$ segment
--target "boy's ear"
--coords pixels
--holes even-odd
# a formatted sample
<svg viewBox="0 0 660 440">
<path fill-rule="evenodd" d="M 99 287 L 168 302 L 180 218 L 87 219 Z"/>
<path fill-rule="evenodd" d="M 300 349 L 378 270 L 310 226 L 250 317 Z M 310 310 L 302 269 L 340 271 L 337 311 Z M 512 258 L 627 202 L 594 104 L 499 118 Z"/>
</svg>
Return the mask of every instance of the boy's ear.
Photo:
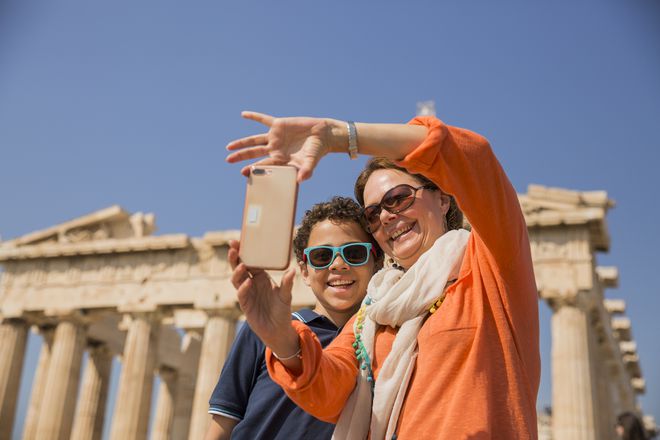
<svg viewBox="0 0 660 440">
<path fill-rule="evenodd" d="M 302 262 L 298 262 L 299 269 L 304 282 L 309 288 L 310 285 L 308 267 L 306 263 Z"/>
</svg>

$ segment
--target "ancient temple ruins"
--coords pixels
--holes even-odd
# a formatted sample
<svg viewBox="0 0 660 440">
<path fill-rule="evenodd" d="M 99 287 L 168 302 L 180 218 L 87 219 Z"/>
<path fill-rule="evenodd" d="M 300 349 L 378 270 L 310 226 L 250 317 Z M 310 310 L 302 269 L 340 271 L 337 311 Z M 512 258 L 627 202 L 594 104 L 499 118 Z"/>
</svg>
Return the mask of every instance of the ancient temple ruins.
<svg viewBox="0 0 660 440">
<path fill-rule="evenodd" d="M 20 433 L 23 439 L 100 439 L 104 424 L 109 424 L 111 439 L 146 439 L 152 405 L 156 408 L 150 436 L 154 439 L 201 439 L 206 428 L 208 399 L 231 343 L 239 316 L 226 257 L 229 239 L 238 237 L 238 231 L 210 232 L 196 239 L 183 234 L 155 235 L 154 215 L 131 214 L 116 205 L 0 244 L 0 321 L 0 440 L 9 439 L 14 426 L 21 370 L 35 369 L 28 412 Z M 532 186 L 520 198 L 530 233 L 539 297 L 552 307 L 552 418 L 542 418 L 541 438 L 570 439 L 614 439 L 614 417 L 623 410 L 641 412 L 635 396 L 644 392 L 644 381 L 623 300 L 604 300 L 603 290 L 617 286 L 617 269 L 597 266 L 595 253 L 608 251 L 610 241 L 605 216 L 613 204 L 605 192 L 580 192 Z M 112 420 L 104 420 L 112 358 L 121 359 L 121 370 Z M 43 341 L 37 366 L 23 365 L 29 329 L 42 335 Z M 302 282 L 295 282 L 294 306 L 310 306 L 315 299 Z M 151 401 L 154 375 L 160 378 L 156 401 Z"/>
</svg>

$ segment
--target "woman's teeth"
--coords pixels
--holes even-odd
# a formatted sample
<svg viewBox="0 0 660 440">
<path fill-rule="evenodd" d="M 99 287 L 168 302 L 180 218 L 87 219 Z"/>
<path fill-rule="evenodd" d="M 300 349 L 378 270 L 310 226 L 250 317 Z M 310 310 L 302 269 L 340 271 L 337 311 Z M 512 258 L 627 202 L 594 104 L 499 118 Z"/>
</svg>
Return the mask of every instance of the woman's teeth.
<svg viewBox="0 0 660 440">
<path fill-rule="evenodd" d="M 391 240 L 395 240 L 402 235 L 412 229 L 414 225 L 408 225 L 396 230 L 390 237 Z"/>
</svg>

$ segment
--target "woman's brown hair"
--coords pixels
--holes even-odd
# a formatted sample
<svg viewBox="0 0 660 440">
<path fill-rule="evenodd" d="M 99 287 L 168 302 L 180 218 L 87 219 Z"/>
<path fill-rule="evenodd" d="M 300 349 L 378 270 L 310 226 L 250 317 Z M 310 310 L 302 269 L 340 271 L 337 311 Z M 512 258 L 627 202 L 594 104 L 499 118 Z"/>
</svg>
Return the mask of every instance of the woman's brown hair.
<svg viewBox="0 0 660 440">
<path fill-rule="evenodd" d="M 427 185 L 433 190 L 437 190 L 442 191 L 436 184 L 426 177 L 420 174 L 413 174 L 409 172 L 404 168 L 398 165 L 392 160 L 382 157 L 374 157 L 367 162 L 364 169 L 357 178 L 354 189 L 355 197 L 361 206 L 365 207 L 364 198 L 364 189 L 369 178 L 374 171 L 385 169 L 391 169 L 403 172 L 413 177 L 422 185 Z M 450 199 L 450 206 L 446 216 L 447 226 L 448 231 L 463 228 L 463 214 L 460 210 L 453 196 L 448 195 Z"/>
</svg>

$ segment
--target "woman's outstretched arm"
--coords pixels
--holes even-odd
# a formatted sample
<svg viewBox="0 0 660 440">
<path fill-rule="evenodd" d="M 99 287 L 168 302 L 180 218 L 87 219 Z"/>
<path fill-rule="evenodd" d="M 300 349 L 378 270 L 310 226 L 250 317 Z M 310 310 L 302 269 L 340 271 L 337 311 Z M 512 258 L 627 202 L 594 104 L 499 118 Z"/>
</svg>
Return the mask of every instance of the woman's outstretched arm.
<svg viewBox="0 0 660 440">
<path fill-rule="evenodd" d="M 231 141 L 226 148 L 233 153 L 227 156 L 226 160 L 231 163 L 255 159 L 260 159 L 254 164 L 265 165 L 291 165 L 298 168 L 298 182 L 310 178 L 314 169 L 323 156 L 330 153 L 347 153 L 349 144 L 347 122 L 334 119 L 324 118 L 298 117 L 277 118 L 269 115 L 253 112 L 242 112 L 243 117 L 259 122 L 268 127 L 268 132 Z M 384 124 L 356 123 L 358 152 L 362 154 L 387 157 L 396 160 L 402 159 L 419 145 L 425 139 L 427 132 L 426 127 L 403 124 Z M 242 173 L 248 175 L 249 166 L 242 168 Z"/>
</svg>

